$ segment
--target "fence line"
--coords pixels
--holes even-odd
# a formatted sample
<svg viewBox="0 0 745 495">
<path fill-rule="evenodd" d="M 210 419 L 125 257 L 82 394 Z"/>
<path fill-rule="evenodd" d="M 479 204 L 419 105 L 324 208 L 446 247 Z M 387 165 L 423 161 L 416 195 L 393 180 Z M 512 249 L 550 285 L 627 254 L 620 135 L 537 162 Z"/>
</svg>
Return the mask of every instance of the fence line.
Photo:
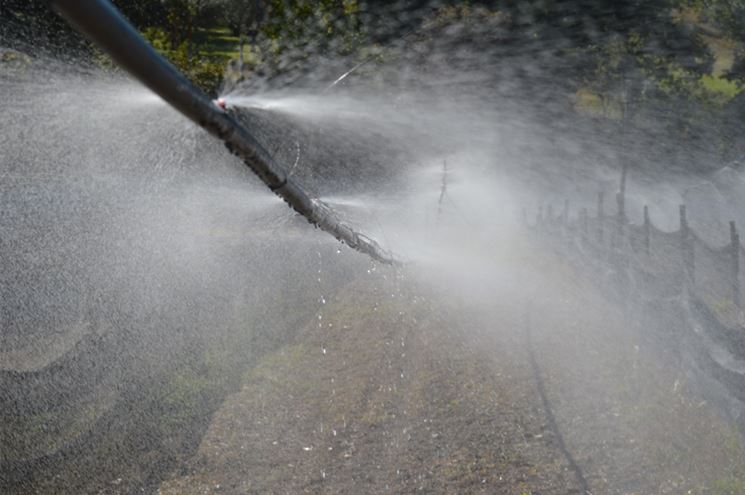
<svg viewBox="0 0 745 495">
<path fill-rule="evenodd" d="M 522 218 L 525 225 L 535 230 L 540 230 L 548 234 L 557 234 L 568 240 L 578 240 L 585 249 L 590 247 L 622 257 L 629 256 L 639 264 L 641 270 L 667 278 L 675 278 L 676 272 L 682 279 L 682 286 L 704 296 L 727 297 L 735 307 L 742 308 L 740 277 L 740 255 L 745 256 L 745 249 L 741 246 L 735 221 L 729 221 L 730 243 L 720 247 L 715 247 L 692 229 L 689 224 L 686 204 L 679 205 L 679 229 L 673 232 L 666 232 L 656 227 L 651 220 L 648 205 L 643 206 L 643 224 L 638 225 L 628 222 L 624 211 L 619 209 L 617 214 L 610 216 L 605 212 L 605 194 L 601 191 L 597 195 L 596 215 L 591 217 L 586 206 L 576 211 L 576 215 L 571 216 L 569 199 L 564 199 L 562 212 L 555 217 L 552 204 L 539 205 L 533 226 L 529 225 L 527 209 L 523 209 Z M 623 201 L 617 197 L 620 209 Z M 726 284 L 726 290 L 716 285 Z"/>
<path fill-rule="evenodd" d="M 638 225 L 628 222 L 623 211 L 613 216 L 606 216 L 604 209 L 604 195 L 599 192 L 596 215 L 591 217 L 586 207 L 580 208 L 572 218 L 568 214 L 568 202 L 564 202 L 566 215 L 554 219 L 549 205 L 546 209 L 550 214 L 544 218 L 542 205 L 534 225 L 525 225 L 558 250 L 560 255 L 576 266 L 594 270 L 601 289 L 610 291 L 625 307 L 630 324 L 655 329 L 654 333 L 644 333 L 652 344 L 663 344 L 663 352 L 692 367 L 686 368 L 703 379 L 698 389 L 706 398 L 720 405 L 722 412 L 736 422 L 741 432 L 745 434 L 745 316 L 741 294 L 740 257 L 745 255 L 735 221 L 729 221 L 729 243 L 717 248 L 707 242 L 689 226 L 686 205 L 679 205 L 679 229 L 673 232 L 665 232 L 653 225 L 646 205 L 643 210 L 643 223 Z M 712 380 L 722 387 L 708 387 Z"/>
</svg>

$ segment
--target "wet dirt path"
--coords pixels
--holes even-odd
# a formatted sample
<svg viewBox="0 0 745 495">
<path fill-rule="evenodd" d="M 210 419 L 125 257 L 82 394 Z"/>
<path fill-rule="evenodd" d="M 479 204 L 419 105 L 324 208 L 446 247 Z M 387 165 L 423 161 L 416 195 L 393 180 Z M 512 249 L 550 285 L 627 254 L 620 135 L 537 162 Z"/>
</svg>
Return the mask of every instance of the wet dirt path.
<svg viewBox="0 0 745 495">
<path fill-rule="evenodd" d="M 297 335 L 293 342 L 265 358 L 245 375 L 243 388 L 227 400 L 214 418 L 196 456 L 160 488 L 161 494 L 246 493 L 457 493 L 560 494 L 581 493 L 581 484 L 560 447 L 562 439 L 586 479 L 590 493 L 729 493 L 720 487 L 736 486 L 744 458 L 739 435 L 707 405 L 688 393 L 683 379 L 641 348 L 615 308 L 575 274 L 546 254 L 522 253 L 524 274 L 517 283 L 493 289 L 493 300 L 485 310 L 483 301 L 468 297 L 444 297 L 445 287 L 434 288 L 409 281 L 360 280 L 349 286 Z M 561 440 L 551 427 L 529 358 L 525 313 L 530 302 L 531 345 Z"/>
<path fill-rule="evenodd" d="M 534 346 L 549 399 L 568 449 L 576 459 L 592 494 L 612 494 L 745 493 L 745 453 L 740 432 L 711 405 L 696 395 L 688 375 L 679 363 L 672 362 L 650 346 L 645 334 L 660 329 L 640 327 L 631 320 L 628 313 L 607 302 L 596 288 L 556 259 L 543 258 L 541 272 L 561 271 L 561 276 L 545 278 L 548 282 L 532 294 L 530 322 Z M 550 280 L 562 280 L 561 286 Z"/>
</svg>

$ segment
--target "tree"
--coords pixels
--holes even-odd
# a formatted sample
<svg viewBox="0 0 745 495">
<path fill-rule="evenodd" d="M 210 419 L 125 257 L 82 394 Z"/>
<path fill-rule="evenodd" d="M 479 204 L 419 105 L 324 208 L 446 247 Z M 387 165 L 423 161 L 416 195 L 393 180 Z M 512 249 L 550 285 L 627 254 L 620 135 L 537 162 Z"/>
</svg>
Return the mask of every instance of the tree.
<svg viewBox="0 0 745 495">
<path fill-rule="evenodd" d="M 90 44 L 73 29 L 59 16 L 51 12 L 49 2 L 44 0 L 0 0 L 0 40 L 11 47 L 51 53 L 62 58 L 67 58 L 82 53 L 90 54 L 92 50 Z"/>
<path fill-rule="evenodd" d="M 111 0 L 114 4 L 136 28 L 141 30 L 150 27 L 158 25 L 162 26 L 166 19 L 165 3 L 161 0 Z"/>
<path fill-rule="evenodd" d="M 256 45 L 258 34 L 266 14 L 267 3 L 260 0 L 223 0 L 221 6 L 223 23 L 228 26 L 233 34 L 239 37 L 239 71 L 242 75 L 244 64 L 244 49 L 245 37 L 248 37 L 250 45 Z"/>
<path fill-rule="evenodd" d="M 690 0 L 689 5 L 700 10 L 703 16 L 726 36 L 736 43 L 735 55 L 732 67 L 726 75 L 732 80 L 745 84 L 745 3 L 741 0 Z"/>
<path fill-rule="evenodd" d="M 267 2 L 259 0 L 224 0 L 221 5 L 223 22 L 229 27 L 235 36 L 248 36 L 254 43 L 267 12 Z"/>
</svg>

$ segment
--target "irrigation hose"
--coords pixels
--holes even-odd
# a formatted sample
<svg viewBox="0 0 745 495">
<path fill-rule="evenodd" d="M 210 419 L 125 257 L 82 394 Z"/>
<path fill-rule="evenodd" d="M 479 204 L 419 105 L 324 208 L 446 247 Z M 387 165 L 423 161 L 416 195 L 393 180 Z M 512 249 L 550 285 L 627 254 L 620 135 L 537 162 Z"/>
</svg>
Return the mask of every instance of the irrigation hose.
<svg viewBox="0 0 745 495">
<path fill-rule="evenodd" d="M 228 110 L 221 108 L 151 47 L 147 42 L 108 0 L 51 0 L 52 7 L 77 29 L 106 51 L 116 62 L 177 110 L 213 135 L 222 140 L 231 152 L 239 156 L 250 169 L 274 192 L 311 223 L 357 251 L 361 252 L 382 263 L 397 265 L 402 262 L 370 238 L 361 234 L 340 220 L 329 206 L 317 199 L 311 198 L 303 188 L 293 180 L 246 128 L 235 119 Z"/>
<path fill-rule="evenodd" d="M 556 442 L 558 448 L 566 460 L 569 467 L 574 474 L 577 482 L 580 487 L 580 495 L 592 495 L 589 489 L 589 485 L 581 468 L 569 450 L 565 442 L 564 437 L 559 427 L 550 401 L 549 400 L 544 379 L 542 373 L 534 348 L 532 336 L 532 326 L 531 317 L 533 305 L 532 299 L 527 302 L 524 315 L 525 340 L 528 356 L 537 390 L 545 413 L 549 428 Z"/>
</svg>

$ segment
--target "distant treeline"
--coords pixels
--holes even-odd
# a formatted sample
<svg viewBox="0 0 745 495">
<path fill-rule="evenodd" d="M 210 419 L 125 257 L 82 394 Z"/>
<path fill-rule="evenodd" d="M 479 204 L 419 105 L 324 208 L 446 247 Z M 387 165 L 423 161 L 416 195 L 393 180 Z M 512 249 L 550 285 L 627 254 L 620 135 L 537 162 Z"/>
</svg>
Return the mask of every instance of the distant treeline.
<svg viewBox="0 0 745 495">
<path fill-rule="evenodd" d="M 745 77 L 745 4 L 740 0 L 510 0 L 488 1 L 280 0 L 117 0 L 113 2 L 157 48 L 206 89 L 215 92 L 228 60 L 240 60 L 241 77 L 256 74 L 270 78 L 278 74 L 319 69 L 318 59 L 337 61 L 346 68 L 366 59 L 425 66 L 434 59 L 445 62 L 454 70 L 473 70 L 463 64 L 462 54 L 478 54 L 478 60 L 471 60 L 497 87 L 512 79 L 515 95 L 541 105 L 548 119 L 578 114 L 618 128 L 618 133 L 645 135 L 666 143 L 671 149 L 694 148 L 702 156 L 694 160 L 704 168 L 731 161 L 745 155 L 745 146 L 738 130 L 745 115 L 745 98 L 740 94 Z M 65 56 L 76 51 L 95 51 L 73 33 L 59 17 L 50 14 L 45 0 L 0 0 L 1 37 Z"/>
</svg>

